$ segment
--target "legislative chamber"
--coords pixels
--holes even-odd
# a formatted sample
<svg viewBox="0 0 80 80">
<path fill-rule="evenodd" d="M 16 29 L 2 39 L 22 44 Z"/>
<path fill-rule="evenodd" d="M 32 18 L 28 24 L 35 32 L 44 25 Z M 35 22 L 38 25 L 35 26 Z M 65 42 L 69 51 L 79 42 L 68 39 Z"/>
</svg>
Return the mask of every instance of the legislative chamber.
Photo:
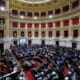
<svg viewBox="0 0 80 80">
<path fill-rule="evenodd" d="M 0 80 L 80 80 L 80 0 L 0 0 Z"/>
</svg>

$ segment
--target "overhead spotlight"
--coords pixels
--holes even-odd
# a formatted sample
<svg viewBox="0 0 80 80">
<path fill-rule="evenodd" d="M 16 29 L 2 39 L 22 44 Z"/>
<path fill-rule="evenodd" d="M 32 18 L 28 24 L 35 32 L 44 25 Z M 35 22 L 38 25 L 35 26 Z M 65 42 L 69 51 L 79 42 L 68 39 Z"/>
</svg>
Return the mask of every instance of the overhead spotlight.
<svg viewBox="0 0 80 80">
<path fill-rule="evenodd" d="M 4 11 L 5 9 L 2 5 L 0 8 L 1 11 Z"/>
<path fill-rule="evenodd" d="M 35 16 L 34 15 L 34 19 L 37 19 L 39 17 Z"/>
<path fill-rule="evenodd" d="M 54 15 L 49 15 L 49 18 L 52 18 L 53 16 Z"/>
<path fill-rule="evenodd" d="M 20 16 L 21 19 L 25 18 L 23 17 L 25 16 Z"/>
</svg>

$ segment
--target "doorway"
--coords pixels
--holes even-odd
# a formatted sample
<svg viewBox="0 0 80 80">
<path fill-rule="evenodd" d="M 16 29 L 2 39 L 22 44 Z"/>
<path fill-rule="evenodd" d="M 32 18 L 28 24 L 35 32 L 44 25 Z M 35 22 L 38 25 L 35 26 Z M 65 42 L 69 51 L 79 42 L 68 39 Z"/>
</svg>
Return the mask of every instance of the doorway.
<svg viewBox="0 0 80 80">
<path fill-rule="evenodd" d="M 4 30 L 0 30 L 0 37 L 4 37 Z"/>
<path fill-rule="evenodd" d="M 56 46 L 59 46 L 59 41 L 56 41 Z"/>
<path fill-rule="evenodd" d="M 45 45 L 45 40 L 42 40 L 41 45 Z"/>
<path fill-rule="evenodd" d="M 31 45 L 32 43 L 32 41 L 30 40 L 28 40 L 28 45 Z"/>
<path fill-rule="evenodd" d="M 0 52 L 3 53 L 4 51 L 4 44 L 2 43 L 0 43 Z M 4 36 L 4 30 L 0 30 L 0 38 L 3 38 Z"/>
<path fill-rule="evenodd" d="M 3 53 L 4 51 L 4 44 L 2 43 L 0 43 L 0 52 Z"/>
<path fill-rule="evenodd" d="M 72 48 L 77 48 L 77 44 L 76 43 L 72 43 Z"/>
</svg>

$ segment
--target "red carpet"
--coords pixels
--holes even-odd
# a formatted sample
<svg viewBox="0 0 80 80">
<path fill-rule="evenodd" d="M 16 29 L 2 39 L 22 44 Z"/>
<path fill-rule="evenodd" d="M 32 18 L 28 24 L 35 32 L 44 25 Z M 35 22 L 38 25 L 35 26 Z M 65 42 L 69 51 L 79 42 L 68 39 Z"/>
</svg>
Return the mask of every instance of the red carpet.
<svg viewBox="0 0 80 80">
<path fill-rule="evenodd" d="M 29 80 L 35 80 L 35 79 L 31 72 L 29 71 L 25 71 L 25 74 L 28 79 Z"/>
</svg>

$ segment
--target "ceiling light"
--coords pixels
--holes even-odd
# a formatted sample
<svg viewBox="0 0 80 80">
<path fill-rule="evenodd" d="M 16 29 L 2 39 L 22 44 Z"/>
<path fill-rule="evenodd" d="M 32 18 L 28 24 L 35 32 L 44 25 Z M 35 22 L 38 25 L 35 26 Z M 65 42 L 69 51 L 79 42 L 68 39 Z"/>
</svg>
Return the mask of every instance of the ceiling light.
<svg viewBox="0 0 80 80">
<path fill-rule="evenodd" d="M 21 19 L 25 18 L 23 17 L 25 16 L 20 16 Z"/>
<path fill-rule="evenodd" d="M 49 18 L 52 18 L 53 16 L 54 15 L 49 15 Z"/>
<path fill-rule="evenodd" d="M 35 16 L 34 19 L 37 19 L 39 17 Z"/>
<path fill-rule="evenodd" d="M 0 7 L 0 10 L 3 11 L 6 9 L 4 7 Z"/>
</svg>

